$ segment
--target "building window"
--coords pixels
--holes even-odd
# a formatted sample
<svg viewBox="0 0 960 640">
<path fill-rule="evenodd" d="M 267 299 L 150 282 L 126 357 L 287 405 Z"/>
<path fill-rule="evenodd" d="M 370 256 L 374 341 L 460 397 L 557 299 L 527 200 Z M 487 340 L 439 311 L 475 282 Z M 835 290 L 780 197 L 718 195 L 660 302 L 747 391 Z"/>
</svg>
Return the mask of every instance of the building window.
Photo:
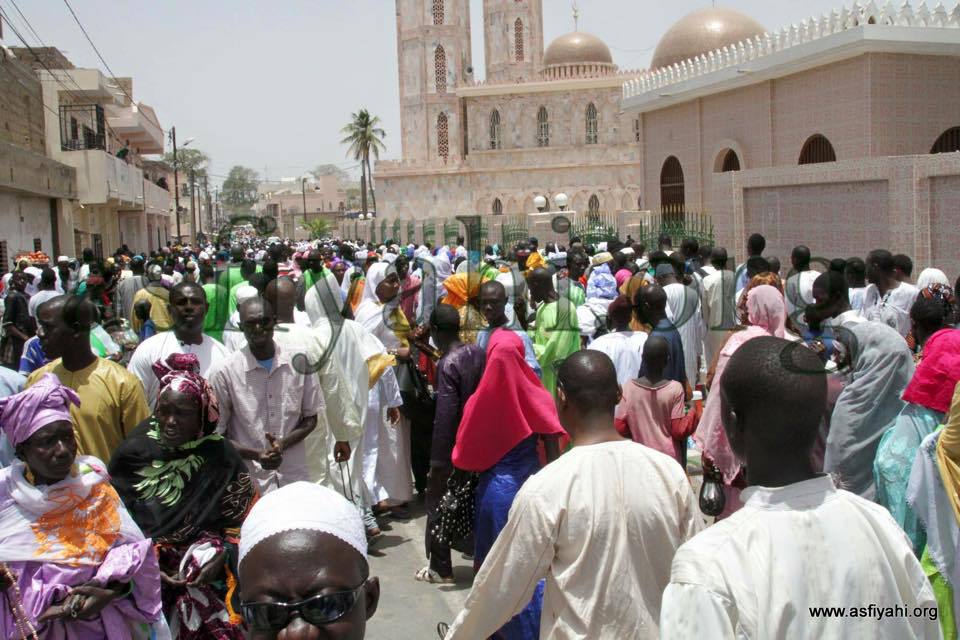
<svg viewBox="0 0 960 640">
<path fill-rule="evenodd" d="M 79 134 L 79 127 L 77 119 L 74 117 L 70 117 L 70 139 L 74 141 L 78 140 Z"/>
<path fill-rule="evenodd" d="M 960 152 L 960 127 L 954 127 L 944 132 L 936 141 L 930 152 L 931 154 L 955 152 Z"/>
<path fill-rule="evenodd" d="M 537 145 L 540 147 L 548 147 L 549 145 L 550 130 L 547 110 L 542 105 L 537 112 Z"/>
<path fill-rule="evenodd" d="M 448 118 L 445 113 L 440 113 L 437 122 L 437 137 L 438 155 L 440 156 L 446 161 L 449 155 L 449 147 Z"/>
<path fill-rule="evenodd" d="M 588 214 L 593 215 L 599 214 L 600 210 L 600 202 L 598 196 L 594 194 L 589 197 L 588 203 Z"/>
<path fill-rule="evenodd" d="M 493 201 L 492 210 L 493 215 L 503 215 L 503 206 L 501 201 L 498 197 Z"/>
<path fill-rule="evenodd" d="M 586 112 L 586 144 L 597 144 L 598 140 L 598 121 L 597 110 L 594 104 L 590 103 L 587 107 Z"/>
<path fill-rule="evenodd" d="M 662 168 L 660 184 L 661 188 L 661 210 L 665 220 L 673 220 L 682 219 L 685 202 L 684 175 L 680 161 L 675 156 L 671 156 L 666 159 Z"/>
<path fill-rule="evenodd" d="M 641 136 L 640 119 L 636 118 L 633 122 L 633 128 L 634 138 L 635 142 L 640 142 Z"/>
<path fill-rule="evenodd" d="M 432 9 L 433 25 L 444 25 L 444 0 L 433 0 L 432 5 Z"/>
<path fill-rule="evenodd" d="M 739 158 L 736 152 L 732 149 L 728 149 L 723 156 L 720 172 L 728 172 L 739 171 L 741 170 L 741 166 Z"/>
<path fill-rule="evenodd" d="M 515 39 L 515 62 L 523 62 L 524 60 L 523 24 L 521 19 L 517 18 L 514 25 Z"/>
<path fill-rule="evenodd" d="M 103 260 L 103 249 L 102 234 L 91 234 L 94 256 L 99 260 Z"/>
<path fill-rule="evenodd" d="M 837 158 L 834 149 L 828 139 L 818 133 L 809 138 L 802 148 L 798 164 L 803 165 L 830 162 L 835 162 Z"/>
<path fill-rule="evenodd" d="M 447 64 L 445 51 L 442 45 L 438 45 L 435 51 L 435 75 L 436 93 L 441 94 L 445 94 L 447 89 Z"/>
<path fill-rule="evenodd" d="M 3 239 L 0 243 L 0 273 L 6 273 L 8 269 L 8 256 L 7 241 Z"/>
<path fill-rule="evenodd" d="M 33 240 L 34 250 L 35 252 L 39 252 L 42 251 L 42 242 L 41 238 L 34 238 Z"/>
<path fill-rule="evenodd" d="M 494 150 L 500 149 L 502 148 L 501 135 L 501 124 L 499 110 L 493 110 L 490 116 L 490 148 Z"/>
</svg>

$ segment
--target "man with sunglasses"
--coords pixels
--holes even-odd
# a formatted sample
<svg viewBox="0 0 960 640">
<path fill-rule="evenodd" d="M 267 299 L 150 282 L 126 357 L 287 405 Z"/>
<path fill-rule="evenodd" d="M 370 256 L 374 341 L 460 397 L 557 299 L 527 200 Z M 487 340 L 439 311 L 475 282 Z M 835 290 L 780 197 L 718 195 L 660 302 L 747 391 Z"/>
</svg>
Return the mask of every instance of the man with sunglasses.
<svg viewBox="0 0 960 640">
<path fill-rule="evenodd" d="M 242 526 L 239 553 L 239 570 L 242 610 L 252 640 L 274 640 L 282 634 L 287 640 L 320 638 L 359 639 L 365 636 L 366 621 L 375 614 L 380 594 L 379 579 L 369 575 L 365 528 L 359 513 L 353 505 L 335 491 L 313 483 L 295 482 L 265 496 L 256 503 Z"/>
<path fill-rule="evenodd" d="M 325 407 L 317 376 L 311 373 L 303 374 L 293 366 L 294 351 L 287 345 L 278 343 L 274 337 L 276 314 L 267 299 L 255 297 L 243 301 L 239 307 L 240 327 L 248 344 L 221 362 L 209 379 L 220 404 L 220 419 L 218 431 L 231 440 L 241 457 L 247 460 L 251 475 L 258 483 L 261 495 L 290 483 L 309 479 L 304 440 L 316 427 L 318 413 Z"/>
</svg>

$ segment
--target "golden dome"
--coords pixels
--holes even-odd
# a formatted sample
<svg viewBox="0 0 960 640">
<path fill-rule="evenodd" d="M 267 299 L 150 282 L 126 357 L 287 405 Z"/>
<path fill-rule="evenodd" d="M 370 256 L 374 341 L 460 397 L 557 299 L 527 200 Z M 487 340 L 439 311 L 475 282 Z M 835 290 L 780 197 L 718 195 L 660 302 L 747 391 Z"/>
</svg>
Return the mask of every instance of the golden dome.
<svg viewBox="0 0 960 640">
<path fill-rule="evenodd" d="M 764 27 L 750 17 L 734 10 L 723 8 L 706 8 L 691 13 L 676 22 L 662 37 L 655 50 L 650 69 L 665 67 L 732 44 L 766 33 Z"/>
<path fill-rule="evenodd" d="M 546 49 L 543 59 L 543 66 L 594 64 L 612 65 L 612 57 L 609 49 L 605 43 L 597 37 L 587 33 L 577 31 L 560 36 L 553 40 Z"/>
</svg>

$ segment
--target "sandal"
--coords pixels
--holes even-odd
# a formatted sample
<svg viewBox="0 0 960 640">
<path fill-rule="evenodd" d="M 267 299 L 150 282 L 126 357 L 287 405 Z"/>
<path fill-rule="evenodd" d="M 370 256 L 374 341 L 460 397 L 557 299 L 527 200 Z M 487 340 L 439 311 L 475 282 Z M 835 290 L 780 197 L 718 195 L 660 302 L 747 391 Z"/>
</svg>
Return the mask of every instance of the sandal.
<svg viewBox="0 0 960 640">
<path fill-rule="evenodd" d="M 452 576 L 448 577 L 443 577 L 437 572 L 432 570 L 428 567 L 424 567 L 416 573 L 415 578 L 418 581 L 434 584 L 454 584 L 456 579 Z"/>
</svg>

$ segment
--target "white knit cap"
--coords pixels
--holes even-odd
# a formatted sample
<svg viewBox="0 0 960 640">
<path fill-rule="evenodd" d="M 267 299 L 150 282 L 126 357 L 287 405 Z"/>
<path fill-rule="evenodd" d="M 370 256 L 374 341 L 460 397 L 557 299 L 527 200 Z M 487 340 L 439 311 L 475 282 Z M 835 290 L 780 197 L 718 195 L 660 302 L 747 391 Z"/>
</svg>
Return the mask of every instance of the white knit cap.
<svg viewBox="0 0 960 640">
<path fill-rule="evenodd" d="M 243 285 L 238 287 L 236 293 L 236 298 L 238 303 L 248 299 L 255 298 L 258 296 L 258 290 L 254 287 L 250 285 Z"/>
<path fill-rule="evenodd" d="M 238 564 L 242 564 L 245 557 L 257 544 L 277 534 L 288 531 L 301 530 L 316 531 L 332 535 L 354 548 L 366 559 L 367 545 L 365 527 L 356 506 L 332 489 L 314 483 L 299 481 L 270 492 L 256 502 L 242 525 Z"/>
</svg>

